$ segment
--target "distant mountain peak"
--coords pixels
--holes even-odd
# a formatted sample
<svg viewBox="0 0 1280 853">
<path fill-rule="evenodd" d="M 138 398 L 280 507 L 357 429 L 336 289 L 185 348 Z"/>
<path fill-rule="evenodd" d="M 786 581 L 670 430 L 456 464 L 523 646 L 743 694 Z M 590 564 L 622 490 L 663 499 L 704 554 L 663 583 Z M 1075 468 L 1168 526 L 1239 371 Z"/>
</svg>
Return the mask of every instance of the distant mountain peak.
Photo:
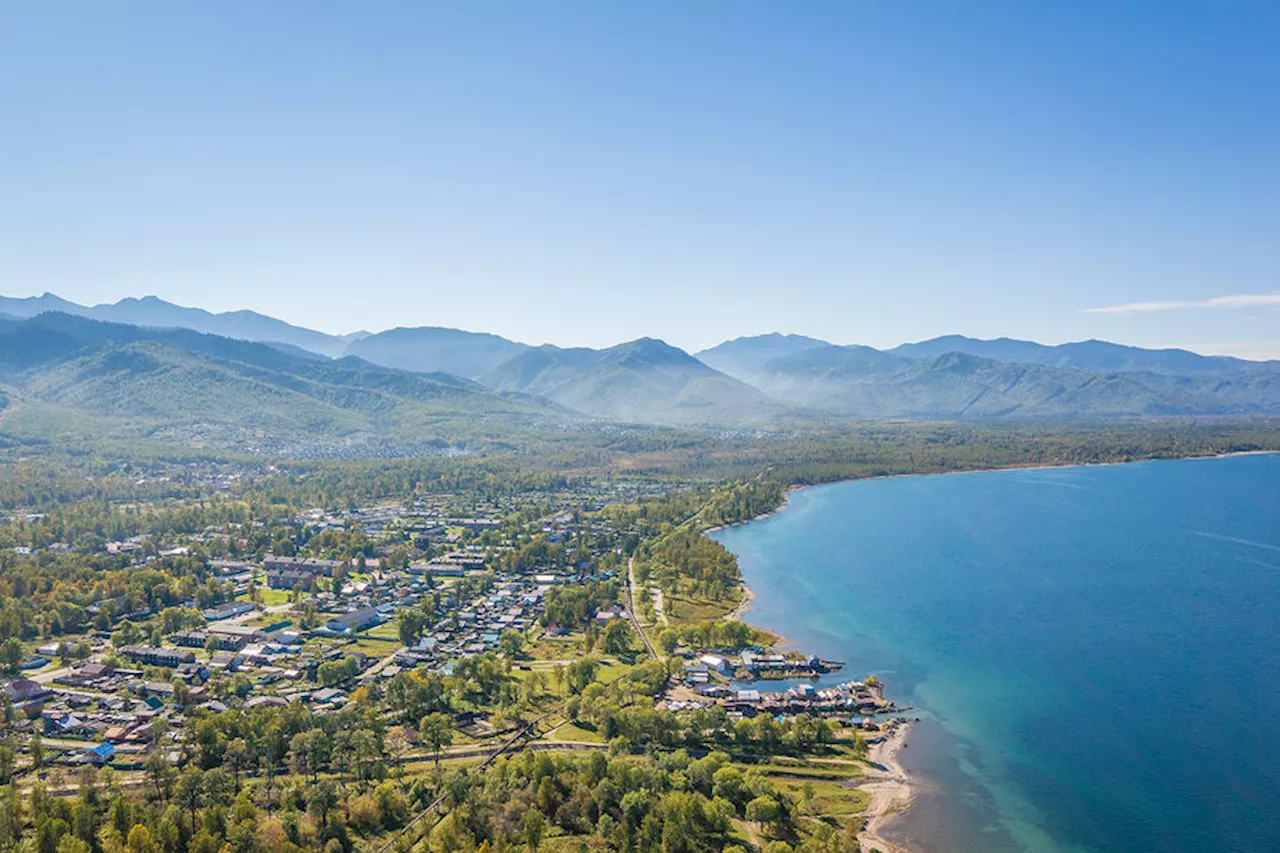
<svg viewBox="0 0 1280 853">
<path fill-rule="evenodd" d="M 649 337 L 642 337 L 637 339 L 619 344 L 600 351 L 606 353 L 614 353 L 630 355 L 635 354 L 642 354 L 646 356 L 681 361 L 697 361 L 693 357 L 684 351 L 660 339 Z"/>
<path fill-rule="evenodd" d="M 444 372 L 474 380 L 504 362 L 528 350 L 528 346 L 493 334 L 472 332 L 437 326 L 399 327 L 379 333 L 348 336 L 344 354 L 357 356 L 375 364 L 423 373 Z"/>
<path fill-rule="evenodd" d="M 787 408 L 751 386 L 716 371 L 679 348 L 657 338 L 645 337 L 603 349 L 564 348 L 548 345 L 532 348 L 491 370 L 480 380 L 499 391 L 518 391 L 548 398 L 587 414 L 622 421 L 690 425 L 718 424 L 763 425 L 784 412 Z"/>
<path fill-rule="evenodd" d="M 801 335 L 773 332 L 761 335 L 739 337 L 698 353 L 696 357 L 710 367 L 742 381 L 753 383 L 760 377 L 769 363 L 804 352 L 832 346 L 829 342 Z"/>
</svg>

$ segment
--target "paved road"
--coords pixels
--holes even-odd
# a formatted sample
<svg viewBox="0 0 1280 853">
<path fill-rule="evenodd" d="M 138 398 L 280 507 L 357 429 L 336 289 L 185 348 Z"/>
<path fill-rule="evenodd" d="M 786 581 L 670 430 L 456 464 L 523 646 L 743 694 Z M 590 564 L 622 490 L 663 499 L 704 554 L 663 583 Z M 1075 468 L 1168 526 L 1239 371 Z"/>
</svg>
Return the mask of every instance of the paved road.
<svg viewBox="0 0 1280 853">
<path fill-rule="evenodd" d="M 42 671 L 31 675 L 30 679 L 41 684 L 50 684 L 55 679 L 74 670 L 85 663 L 100 663 L 108 653 L 113 653 L 115 649 L 109 649 L 91 654 L 87 659 L 72 666 Z"/>
<path fill-rule="evenodd" d="M 56 678 L 71 672 L 76 667 L 61 667 L 53 670 L 43 671 L 30 676 L 30 679 L 41 684 L 49 684 Z M 94 662 L 101 655 L 97 655 L 89 657 L 89 662 Z"/>
</svg>

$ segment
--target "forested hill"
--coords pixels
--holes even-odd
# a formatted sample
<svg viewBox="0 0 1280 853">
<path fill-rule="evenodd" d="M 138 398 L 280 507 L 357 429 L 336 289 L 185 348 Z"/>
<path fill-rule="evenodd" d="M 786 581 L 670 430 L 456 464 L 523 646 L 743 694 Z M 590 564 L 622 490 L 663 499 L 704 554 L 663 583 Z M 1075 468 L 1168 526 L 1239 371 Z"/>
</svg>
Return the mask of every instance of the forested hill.
<svg viewBox="0 0 1280 853">
<path fill-rule="evenodd" d="M 356 358 L 329 360 L 291 353 L 277 347 L 177 329 L 159 329 L 104 323 L 60 313 L 46 313 L 31 319 L 0 321 L 0 382 L 11 402 L 0 423 L 0 433 L 27 437 L 153 439 L 191 445 L 260 452 L 305 448 L 321 454 L 355 448 L 367 453 L 410 451 L 419 445 L 507 437 L 514 426 L 540 416 L 563 421 L 570 413 L 554 404 L 525 396 L 497 393 L 469 380 L 445 374 L 418 374 L 382 368 Z"/>
<path fill-rule="evenodd" d="M 747 384 L 716 371 L 686 353 L 659 340 L 645 338 L 602 350 L 569 349 L 547 346 L 530 349 L 481 376 L 481 381 L 497 390 L 526 392 L 548 397 L 578 411 L 615 420 L 673 424 L 716 424 L 728 426 L 761 426 L 786 415 L 789 408 Z"/>
</svg>

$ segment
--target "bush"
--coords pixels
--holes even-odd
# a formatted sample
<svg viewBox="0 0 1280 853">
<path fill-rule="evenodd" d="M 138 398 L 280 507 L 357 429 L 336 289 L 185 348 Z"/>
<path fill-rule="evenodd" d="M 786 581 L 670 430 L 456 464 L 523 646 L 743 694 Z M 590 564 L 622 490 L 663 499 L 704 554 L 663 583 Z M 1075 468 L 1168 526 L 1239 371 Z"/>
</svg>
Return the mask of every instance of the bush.
<svg viewBox="0 0 1280 853">
<path fill-rule="evenodd" d="M 382 817 L 378 802 L 372 795 L 362 795 L 351 798 L 348 804 L 348 823 L 362 833 L 370 833 L 379 830 L 382 825 Z"/>
</svg>

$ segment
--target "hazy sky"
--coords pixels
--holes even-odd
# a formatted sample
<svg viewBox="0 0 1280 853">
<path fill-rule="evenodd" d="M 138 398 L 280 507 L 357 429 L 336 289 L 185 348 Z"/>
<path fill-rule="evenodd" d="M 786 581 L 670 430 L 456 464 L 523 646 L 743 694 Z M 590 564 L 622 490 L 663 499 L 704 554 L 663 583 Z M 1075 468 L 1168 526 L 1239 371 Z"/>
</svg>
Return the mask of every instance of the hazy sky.
<svg viewBox="0 0 1280 853">
<path fill-rule="evenodd" d="M 495 332 L 528 342 L 600 345 L 651 334 L 692 350 L 732 336 L 778 330 L 882 346 L 951 332 L 1058 342 L 1088 337 L 1280 358 L 1280 4 L 1273 2 L 760 2 L 258 2 L 4 2 L 0 2 L 0 294 L 22 296 L 48 291 L 89 304 L 148 294 L 216 311 L 248 307 L 329 332 L 438 324 Z"/>
</svg>

